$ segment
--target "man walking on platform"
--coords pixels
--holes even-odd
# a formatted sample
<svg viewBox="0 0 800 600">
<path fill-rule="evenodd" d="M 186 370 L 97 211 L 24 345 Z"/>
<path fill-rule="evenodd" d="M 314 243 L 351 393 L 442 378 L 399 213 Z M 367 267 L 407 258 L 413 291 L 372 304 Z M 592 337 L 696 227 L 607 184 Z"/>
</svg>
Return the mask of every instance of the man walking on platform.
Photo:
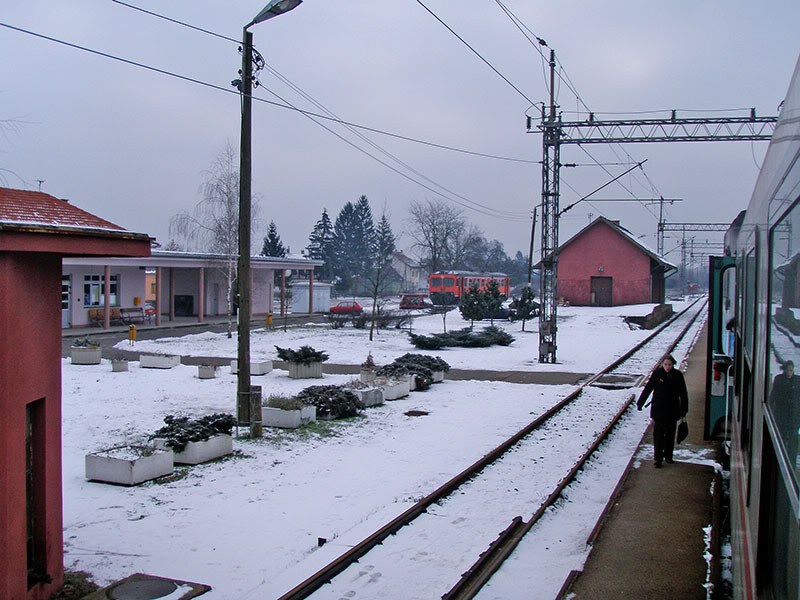
<svg viewBox="0 0 800 600">
<path fill-rule="evenodd" d="M 676 360 L 669 354 L 662 361 L 661 365 L 654 371 L 637 401 L 637 409 L 641 411 L 649 395 L 653 393 L 650 416 L 653 420 L 654 453 L 655 467 L 660 468 L 663 460 L 670 464 L 674 462 L 672 457 L 678 420 L 686 416 L 688 412 L 688 393 L 684 377 L 680 370 L 674 368 Z"/>
</svg>

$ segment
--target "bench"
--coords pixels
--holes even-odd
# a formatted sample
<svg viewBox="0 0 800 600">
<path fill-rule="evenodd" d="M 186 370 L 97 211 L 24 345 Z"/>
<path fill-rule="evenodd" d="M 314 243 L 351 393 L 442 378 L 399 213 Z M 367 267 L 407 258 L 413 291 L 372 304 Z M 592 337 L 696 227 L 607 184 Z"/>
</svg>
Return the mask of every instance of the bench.
<svg viewBox="0 0 800 600">
<path fill-rule="evenodd" d="M 134 307 L 132 308 L 123 308 L 119 309 L 121 319 L 124 324 L 143 323 L 145 322 L 146 316 L 142 307 Z"/>
<path fill-rule="evenodd" d="M 104 316 L 104 308 L 94 308 L 87 311 L 88 317 L 91 323 L 99 326 L 103 326 Z M 121 313 L 121 309 L 117 308 L 110 308 L 110 319 L 111 323 L 124 324 Z"/>
</svg>

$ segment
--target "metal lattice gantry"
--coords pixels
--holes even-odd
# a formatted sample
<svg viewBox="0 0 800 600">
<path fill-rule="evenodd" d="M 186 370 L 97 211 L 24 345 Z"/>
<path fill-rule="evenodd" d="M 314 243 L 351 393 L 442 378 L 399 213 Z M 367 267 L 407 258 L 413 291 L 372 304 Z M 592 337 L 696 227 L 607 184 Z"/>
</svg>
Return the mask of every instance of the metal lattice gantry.
<svg viewBox="0 0 800 600">
<path fill-rule="evenodd" d="M 705 141 L 769 140 L 775 127 L 776 117 L 756 117 L 755 109 L 751 109 L 751 116 L 744 117 L 677 118 L 676 111 L 672 111 L 672 117 L 665 119 L 595 120 L 592 113 L 586 121 L 561 122 L 561 127 L 565 130 L 561 140 L 561 144 L 586 144 L 609 143 Z"/>
<path fill-rule="evenodd" d="M 527 132 L 541 133 L 543 138 L 542 177 L 542 214 L 539 337 L 539 363 L 556 363 L 557 300 L 559 204 L 560 146 L 564 144 L 595 144 L 653 142 L 741 141 L 770 140 L 778 117 L 757 117 L 755 109 L 751 109 L 749 117 L 723 117 L 679 118 L 674 109 L 668 119 L 631 119 L 597 120 L 592 112 L 585 121 L 563 121 L 557 113 L 554 95 L 555 83 L 555 51 L 550 51 L 550 97 L 548 106 L 542 105 L 540 124 L 534 126 L 533 117 L 527 116 Z M 663 253 L 663 231 L 659 227 L 660 252 Z"/>
<path fill-rule="evenodd" d="M 730 223 L 669 223 L 660 221 L 658 225 L 657 248 L 658 255 L 663 255 L 664 251 L 664 240 L 666 232 L 672 232 L 681 233 L 685 239 L 686 232 L 727 232 L 730 227 Z"/>
</svg>

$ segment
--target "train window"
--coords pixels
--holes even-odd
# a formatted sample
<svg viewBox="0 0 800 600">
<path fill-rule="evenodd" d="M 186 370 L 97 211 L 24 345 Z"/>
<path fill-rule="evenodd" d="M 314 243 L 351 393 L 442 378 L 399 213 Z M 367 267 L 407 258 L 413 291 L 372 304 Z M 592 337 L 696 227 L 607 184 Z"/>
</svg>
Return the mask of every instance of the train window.
<svg viewBox="0 0 800 600">
<path fill-rule="evenodd" d="M 444 280 L 445 286 L 449 287 L 453 287 L 455 284 L 455 278 L 453 277 L 445 277 Z"/>
<path fill-rule="evenodd" d="M 769 279 L 769 353 L 767 359 L 766 395 L 767 409 L 773 417 L 768 422 L 768 427 L 776 441 L 776 447 L 781 449 L 777 454 L 782 455 L 785 470 L 789 472 L 796 490 L 800 478 L 798 471 L 800 424 L 800 205 L 796 205 L 790 212 L 773 227 L 770 235 L 771 243 Z"/>
<path fill-rule="evenodd" d="M 441 278 L 439 277 L 431 277 L 430 282 L 430 286 L 433 287 L 440 287 L 441 285 Z"/>
<path fill-rule="evenodd" d="M 756 298 L 756 287 L 757 265 L 755 248 L 746 254 L 745 265 L 745 286 L 743 332 L 745 345 L 745 349 L 752 361 L 753 355 L 755 334 L 754 327 L 754 321 Z"/>
<path fill-rule="evenodd" d="M 759 530 L 757 545 L 756 579 L 760 597 L 771 598 L 797 598 L 800 589 L 797 557 L 800 553 L 800 531 L 796 525 L 796 518 L 788 491 L 780 474 L 775 452 L 769 437 L 765 437 L 763 442 L 762 463 L 762 478 L 760 498 Z"/>
</svg>

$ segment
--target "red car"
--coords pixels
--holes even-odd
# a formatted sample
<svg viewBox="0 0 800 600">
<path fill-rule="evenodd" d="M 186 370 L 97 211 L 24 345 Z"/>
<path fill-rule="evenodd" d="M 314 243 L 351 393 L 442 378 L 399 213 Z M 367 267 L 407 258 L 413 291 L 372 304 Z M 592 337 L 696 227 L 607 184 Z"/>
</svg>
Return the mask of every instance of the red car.
<svg viewBox="0 0 800 600">
<path fill-rule="evenodd" d="M 330 313 L 345 314 L 356 314 L 361 313 L 363 309 L 359 303 L 354 301 L 343 301 L 330 308 Z"/>
</svg>

